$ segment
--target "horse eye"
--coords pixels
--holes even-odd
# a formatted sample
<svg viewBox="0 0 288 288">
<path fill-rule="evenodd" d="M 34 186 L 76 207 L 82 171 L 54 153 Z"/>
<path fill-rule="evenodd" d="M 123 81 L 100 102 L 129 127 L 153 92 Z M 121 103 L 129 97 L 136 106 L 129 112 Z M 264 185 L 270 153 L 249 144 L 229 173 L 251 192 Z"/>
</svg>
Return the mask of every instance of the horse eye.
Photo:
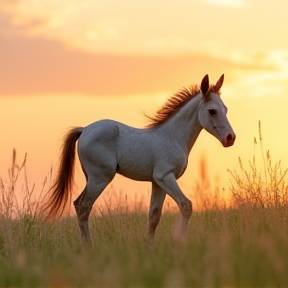
<svg viewBox="0 0 288 288">
<path fill-rule="evenodd" d="M 210 115 L 214 115 L 218 113 L 217 112 L 215 109 L 208 109 L 208 111 Z"/>
</svg>

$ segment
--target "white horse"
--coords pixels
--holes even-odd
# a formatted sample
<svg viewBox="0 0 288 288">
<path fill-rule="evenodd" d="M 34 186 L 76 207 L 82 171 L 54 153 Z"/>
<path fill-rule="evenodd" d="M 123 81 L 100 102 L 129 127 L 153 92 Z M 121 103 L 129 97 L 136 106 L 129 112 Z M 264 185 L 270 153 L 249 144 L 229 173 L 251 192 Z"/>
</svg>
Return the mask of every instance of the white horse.
<svg viewBox="0 0 288 288">
<path fill-rule="evenodd" d="M 181 214 L 180 221 L 175 233 L 175 237 L 185 237 L 189 219 L 192 213 L 192 202 L 183 194 L 176 181 L 184 172 L 187 166 L 189 154 L 200 132 L 203 128 L 219 140 L 224 147 L 233 146 L 235 135 L 226 117 L 227 109 L 220 97 L 220 90 L 225 76 L 223 74 L 215 85 L 209 85 L 209 79 L 207 74 L 203 79 L 200 86 L 194 85 L 189 89 L 185 88 L 171 97 L 157 113 L 154 117 L 150 117 L 151 123 L 144 129 L 137 129 L 112 120 L 101 120 L 84 127 L 77 127 L 70 130 L 66 136 L 63 144 L 58 174 L 55 183 L 51 189 L 52 193 L 45 207 L 49 216 L 61 215 L 70 197 L 73 184 L 75 151 L 76 142 L 78 139 L 78 154 L 87 183 L 83 191 L 74 203 L 83 242 L 91 242 L 88 220 L 93 204 L 105 188 L 111 181 L 117 173 L 135 180 L 152 182 L 152 191 L 148 219 L 148 238 L 152 240 L 161 216 L 163 204 L 166 194 L 173 198 L 179 207 Z"/>
</svg>

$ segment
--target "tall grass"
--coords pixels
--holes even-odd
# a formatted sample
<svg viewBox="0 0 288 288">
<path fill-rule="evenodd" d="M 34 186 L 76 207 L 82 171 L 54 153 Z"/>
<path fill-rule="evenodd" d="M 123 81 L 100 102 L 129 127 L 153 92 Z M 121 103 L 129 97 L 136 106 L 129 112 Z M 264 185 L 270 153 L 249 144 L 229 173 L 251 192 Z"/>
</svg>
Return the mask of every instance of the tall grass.
<svg viewBox="0 0 288 288">
<path fill-rule="evenodd" d="M 179 247 L 173 243 L 171 234 L 177 215 L 171 210 L 167 209 L 161 220 L 153 246 L 146 243 L 145 237 L 147 217 L 142 202 L 132 210 L 124 194 L 118 197 L 118 208 L 110 209 L 110 202 L 116 197 L 108 196 L 101 207 L 91 215 L 90 225 L 93 242 L 93 247 L 82 247 L 76 220 L 73 216 L 64 217 L 54 223 L 41 220 L 41 196 L 49 188 L 46 180 L 37 190 L 35 185 L 30 185 L 26 173 L 26 159 L 21 165 L 17 165 L 15 151 L 8 175 L 8 181 L 0 180 L 0 287 L 150 287 L 286 287 L 288 282 L 288 230 L 288 209 L 284 202 L 274 201 L 275 197 L 266 198 L 267 188 L 272 193 L 275 186 L 279 194 L 286 190 L 285 170 L 280 169 L 280 165 L 272 165 L 264 152 L 266 169 L 259 170 L 257 161 L 252 160 L 246 169 L 241 161 L 240 171 L 230 172 L 233 202 L 225 202 L 217 189 L 211 192 L 211 186 L 205 170 L 205 161 L 199 165 L 202 179 L 194 188 L 199 190 L 194 196 L 203 210 L 193 213 L 189 227 L 187 245 Z M 20 205 L 18 191 L 24 194 L 24 204 Z M 19 186 L 20 175 L 25 183 Z M 255 188 L 261 182 L 261 190 Z"/>
<path fill-rule="evenodd" d="M 254 152 L 253 159 L 248 162 L 248 166 L 244 165 L 241 157 L 238 158 L 239 164 L 239 170 L 228 170 L 231 177 L 231 185 L 230 189 L 234 199 L 234 203 L 237 205 L 251 205 L 256 208 L 267 208 L 288 206 L 288 185 L 286 177 L 288 170 L 287 168 L 283 169 L 281 165 L 281 161 L 274 163 L 272 160 L 269 150 L 265 151 L 263 147 L 263 141 L 261 128 L 261 124 L 260 120 L 258 126 L 259 136 L 259 144 L 256 138 L 254 138 Z M 261 159 L 257 159 L 256 154 L 256 150 L 260 150 Z"/>
<path fill-rule="evenodd" d="M 52 173 L 52 169 L 44 180 L 44 181 L 40 190 L 36 192 L 35 189 L 35 182 L 31 186 L 28 180 L 26 165 L 27 158 L 27 154 L 25 154 L 24 159 L 20 165 L 16 163 L 16 151 L 17 150 L 13 149 L 12 156 L 12 161 L 11 166 L 8 170 L 8 180 L 4 180 L 1 176 L 0 179 L 0 217 L 5 218 L 20 218 L 25 215 L 35 219 L 37 215 L 40 211 L 40 204 L 44 196 L 44 192 L 47 187 L 47 182 L 49 177 L 51 178 Z M 19 183 L 19 178 L 22 178 L 22 183 Z"/>
</svg>

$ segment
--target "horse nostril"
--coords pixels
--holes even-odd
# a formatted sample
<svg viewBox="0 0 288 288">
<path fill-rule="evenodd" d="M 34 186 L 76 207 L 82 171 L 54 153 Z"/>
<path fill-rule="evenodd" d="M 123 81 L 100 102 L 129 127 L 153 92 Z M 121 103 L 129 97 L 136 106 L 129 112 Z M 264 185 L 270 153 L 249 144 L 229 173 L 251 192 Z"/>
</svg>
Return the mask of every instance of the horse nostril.
<svg viewBox="0 0 288 288">
<path fill-rule="evenodd" d="M 229 133 L 226 137 L 227 142 L 228 141 L 231 141 L 233 138 L 234 137 L 230 134 Z"/>
</svg>

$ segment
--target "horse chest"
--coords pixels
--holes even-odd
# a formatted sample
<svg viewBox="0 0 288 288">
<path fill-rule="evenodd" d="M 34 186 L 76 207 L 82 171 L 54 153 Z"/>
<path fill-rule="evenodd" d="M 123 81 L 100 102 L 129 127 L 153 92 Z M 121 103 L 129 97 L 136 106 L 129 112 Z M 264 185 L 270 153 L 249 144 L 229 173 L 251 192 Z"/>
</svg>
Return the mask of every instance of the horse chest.
<svg viewBox="0 0 288 288">
<path fill-rule="evenodd" d="M 176 179 L 180 178 L 184 173 L 186 171 L 187 165 L 187 159 L 185 158 L 186 159 L 182 158 L 184 159 L 178 159 L 172 163 L 171 168 L 172 166 L 171 171 L 175 176 Z"/>
<path fill-rule="evenodd" d="M 179 169 L 181 170 L 175 175 L 176 179 L 180 178 L 184 173 L 186 170 L 188 164 L 186 161 L 186 164 L 181 168 L 183 169 Z"/>
<path fill-rule="evenodd" d="M 163 149 L 163 152 L 158 154 L 155 162 L 155 166 L 158 171 L 160 170 L 163 174 L 166 174 L 173 173 L 177 179 L 182 176 L 185 171 L 187 167 L 188 159 L 186 154 L 183 150 L 179 149 L 170 149 L 172 150 L 167 149 L 165 153 Z"/>
</svg>

